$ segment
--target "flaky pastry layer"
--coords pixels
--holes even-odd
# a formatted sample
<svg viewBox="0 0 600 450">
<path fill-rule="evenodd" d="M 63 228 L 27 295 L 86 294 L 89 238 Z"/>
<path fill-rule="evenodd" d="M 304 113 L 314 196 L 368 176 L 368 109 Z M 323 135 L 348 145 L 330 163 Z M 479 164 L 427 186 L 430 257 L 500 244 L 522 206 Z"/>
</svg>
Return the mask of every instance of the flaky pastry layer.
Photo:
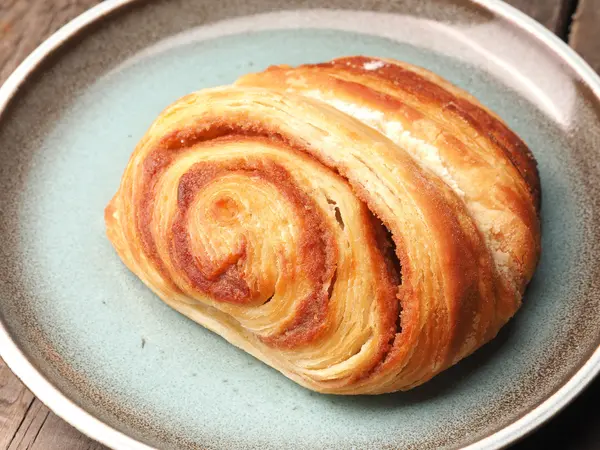
<svg viewBox="0 0 600 450">
<path fill-rule="evenodd" d="M 352 57 L 314 65 L 272 67 L 263 72 L 243 76 L 233 85 L 199 91 L 181 99 L 162 112 L 137 146 L 127 166 L 118 191 L 105 210 L 107 234 L 125 264 L 166 303 L 311 390 L 339 394 L 375 394 L 409 389 L 426 381 L 489 341 L 517 310 L 540 256 L 540 186 L 535 161 L 527 146 L 500 119 L 471 96 L 425 69 L 387 59 Z"/>
</svg>

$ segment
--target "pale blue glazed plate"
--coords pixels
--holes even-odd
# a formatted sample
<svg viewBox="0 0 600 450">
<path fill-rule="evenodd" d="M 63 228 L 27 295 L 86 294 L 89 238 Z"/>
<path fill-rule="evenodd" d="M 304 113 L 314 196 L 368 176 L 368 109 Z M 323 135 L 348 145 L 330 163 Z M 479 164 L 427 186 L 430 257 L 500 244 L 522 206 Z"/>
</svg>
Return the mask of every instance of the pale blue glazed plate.
<svg viewBox="0 0 600 450">
<path fill-rule="evenodd" d="M 0 89 L 0 236 L 0 352 L 10 366 L 45 403 L 82 431 L 114 448 L 338 449 L 343 448 L 497 448 L 515 440 L 554 414 L 585 386 L 600 368 L 600 263 L 600 167 L 597 162 L 600 145 L 600 82 L 587 65 L 541 26 L 497 1 L 484 7 L 473 1 L 263 0 L 249 4 L 235 0 L 194 0 L 135 2 L 115 0 L 106 2 L 77 19 L 40 47 Z M 260 70 L 271 64 L 316 62 L 354 53 L 390 57 L 427 67 L 476 95 L 482 102 L 499 113 L 529 145 L 539 162 L 543 189 L 543 259 L 520 312 L 491 344 L 427 384 L 408 393 L 371 397 L 337 397 L 311 393 L 167 307 L 124 267 L 104 235 L 103 209 L 117 188 L 123 170 L 135 144 L 161 110 L 182 95 L 201 88 L 229 83 L 244 72 Z"/>
</svg>

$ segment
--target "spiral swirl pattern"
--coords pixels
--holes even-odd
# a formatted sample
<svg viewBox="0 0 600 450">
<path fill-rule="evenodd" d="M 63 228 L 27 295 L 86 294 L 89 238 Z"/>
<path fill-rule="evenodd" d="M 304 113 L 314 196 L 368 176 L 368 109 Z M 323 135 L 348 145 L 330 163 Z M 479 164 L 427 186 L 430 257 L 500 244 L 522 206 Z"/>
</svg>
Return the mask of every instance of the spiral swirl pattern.
<svg viewBox="0 0 600 450">
<path fill-rule="evenodd" d="M 235 85 L 199 91 L 179 100 L 160 115 L 134 150 L 117 193 L 105 210 L 108 236 L 126 265 L 169 305 L 312 390 L 340 394 L 373 394 L 408 389 L 424 382 L 490 340 L 517 309 L 539 258 L 539 180 L 532 154 L 495 114 L 483 107 L 475 99 L 432 73 L 396 61 L 359 57 L 294 68 L 279 65 L 261 73 L 243 76 Z"/>
</svg>

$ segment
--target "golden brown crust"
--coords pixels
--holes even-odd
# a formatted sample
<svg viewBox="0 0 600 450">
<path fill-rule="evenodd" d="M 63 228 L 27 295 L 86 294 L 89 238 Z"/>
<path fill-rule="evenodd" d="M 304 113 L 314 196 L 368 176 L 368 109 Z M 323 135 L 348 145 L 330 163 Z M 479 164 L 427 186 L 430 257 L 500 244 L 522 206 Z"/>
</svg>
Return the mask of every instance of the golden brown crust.
<svg viewBox="0 0 600 450">
<path fill-rule="evenodd" d="M 361 120 L 384 134 L 406 150 L 424 167 L 441 176 L 465 202 L 500 266 L 507 292 L 516 289 L 520 296 L 532 275 L 540 254 L 539 225 L 540 188 L 536 164 L 528 148 L 497 116 L 482 105 L 473 97 L 425 69 L 392 60 L 362 57 L 339 58 L 327 63 L 291 68 L 287 66 L 274 66 L 261 73 L 244 75 L 236 84 L 243 86 L 258 86 L 300 93 L 326 102 Z M 424 143 L 435 149 L 436 155 L 431 156 L 419 149 Z M 511 230 L 508 238 L 502 230 Z M 508 254 L 508 262 L 503 262 L 504 254 Z"/>
<path fill-rule="evenodd" d="M 344 394 L 379 393 L 407 389 L 422 383 L 486 343 L 515 312 L 539 257 L 539 183 L 534 161 L 525 145 L 493 114 L 468 95 L 428 71 L 394 61 L 355 57 L 293 68 L 282 66 L 240 78 L 238 86 L 212 89 L 188 95 L 165 110 L 138 145 L 123 176 L 120 189 L 105 210 L 107 233 L 125 264 L 170 305 L 284 373 L 297 382 L 316 391 Z"/>
<path fill-rule="evenodd" d="M 423 103 L 431 102 L 459 116 L 484 135 L 488 137 L 493 144 L 501 149 L 517 169 L 527 184 L 532 196 L 536 210 L 540 205 L 540 189 L 539 176 L 535 159 L 529 149 L 517 135 L 509 129 L 499 117 L 480 104 L 476 99 L 453 86 L 438 76 L 424 69 L 395 61 L 379 59 L 387 63 L 378 68 L 369 70 L 365 69 L 365 64 L 373 63 L 373 58 L 362 56 L 339 58 L 327 63 L 314 65 L 318 67 L 331 67 L 354 71 L 361 73 L 370 72 L 392 83 L 399 88 L 414 95 Z"/>
</svg>

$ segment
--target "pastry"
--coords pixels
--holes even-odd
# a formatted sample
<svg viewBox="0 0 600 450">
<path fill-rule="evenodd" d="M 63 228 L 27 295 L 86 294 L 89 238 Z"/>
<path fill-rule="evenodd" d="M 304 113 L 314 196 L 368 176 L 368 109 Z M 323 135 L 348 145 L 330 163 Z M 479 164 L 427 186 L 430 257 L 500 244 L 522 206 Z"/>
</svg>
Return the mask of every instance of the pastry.
<svg viewBox="0 0 600 450">
<path fill-rule="evenodd" d="M 540 256 L 540 185 L 535 160 L 526 145 L 499 118 L 470 95 L 425 69 L 388 59 L 353 56 L 315 65 L 272 67 L 263 72 L 245 75 L 232 85 L 198 91 L 179 100 L 162 112 L 136 147 L 125 170 L 119 190 L 104 211 L 108 236 L 124 263 L 167 304 L 309 389 L 332 394 L 375 394 L 404 390 L 420 385 L 488 342 L 517 311 Z"/>
</svg>

